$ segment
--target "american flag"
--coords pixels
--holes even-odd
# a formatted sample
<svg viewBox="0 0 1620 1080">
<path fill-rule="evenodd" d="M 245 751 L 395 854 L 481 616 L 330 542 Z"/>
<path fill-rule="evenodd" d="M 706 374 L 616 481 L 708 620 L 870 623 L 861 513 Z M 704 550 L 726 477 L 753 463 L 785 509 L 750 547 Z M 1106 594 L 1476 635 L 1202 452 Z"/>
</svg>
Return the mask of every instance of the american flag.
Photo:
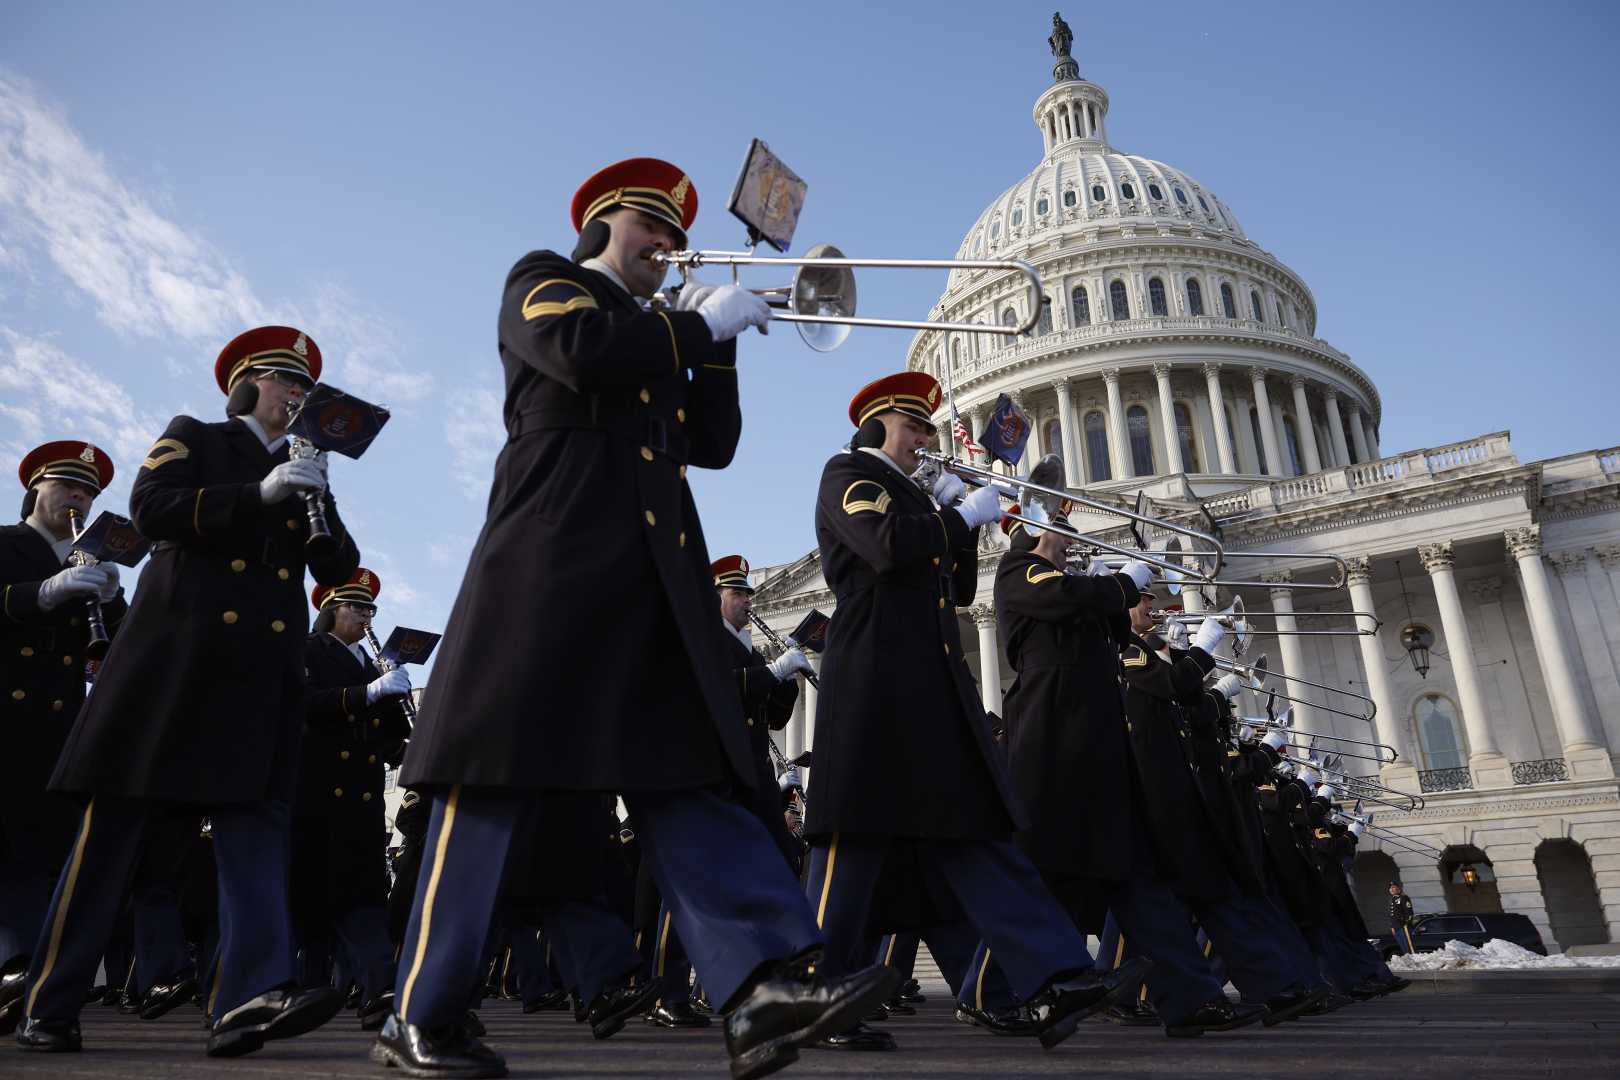
<svg viewBox="0 0 1620 1080">
<path fill-rule="evenodd" d="M 952 429 L 955 437 L 967 451 L 981 455 L 985 453 L 984 448 L 975 442 L 972 438 L 968 428 L 952 404 Z"/>
</svg>

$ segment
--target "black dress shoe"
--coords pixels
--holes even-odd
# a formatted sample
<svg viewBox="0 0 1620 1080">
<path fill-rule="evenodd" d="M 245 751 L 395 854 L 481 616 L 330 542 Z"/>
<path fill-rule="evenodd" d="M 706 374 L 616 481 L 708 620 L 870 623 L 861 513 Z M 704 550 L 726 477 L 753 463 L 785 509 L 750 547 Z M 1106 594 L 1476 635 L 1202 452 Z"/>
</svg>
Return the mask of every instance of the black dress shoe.
<svg viewBox="0 0 1620 1080">
<path fill-rule="evenodd" d="M 716 1014 L 712 1005 L 704 994 L 697 994 L 691 1000 L 691 1007 L 698 1013 L 702 1015 L 712 1016 Z"/>
<path fill-rule="evenodd" d="M 898 994 L 899 999 L 905 1003 L 914 1005 L 926 1003 L 927 997 L 920 992 L 920 983 L 913 978 L 903 984 Z"/>
<path fill-rule="evenodd" d="M 350 987 L 345 999 L 344 1008 L 353 1009 L 358 1009 L 362 1002 L 362 989 L 356 984 Z"/>
<path fill-rule="evenodd" d="M 474 1038 L 482 1038 L 488 1031 L 476 1011 L 468 1009 L 462 1020 L 461 1025 L 466 1034 Z"/>
<path fill-rule="evenodd" d="M 1076 976 L 1055 980 L 1028 1001 L 1030 1014 L 1036 1025 L 1036 1032 L 1043 1047 L 1050 1050 L 1071 1035 L 1082 1019 L 1123 998 L 1135 996 L 1152 965 L 1146 957 L 1136 957 L 1107 973 L 1099 974 L 1093 969 Z"/>
<path fill-rule="evenodd" d="M 1328 997 L 1330 992 L 1327 986 L 1323 985 L 1310 989 L 1287 991 L 1265 1002 L 1265 1013 L 1262 1023 L 1268 1027 L 1296 1018 Z"/>
<path fill-rule="evenodd" d="M 812 1048 L 857 1051 L 873 1051 L 880 1052 L 897 1050 L 897 1043 L 893 1036 L 886 1032 L 873 1028 L 861 1023 L 850 1029 L 827 1036 L 811 1044 Z"/>
<path fill-rule="evenodd" d="M 6 966 L 0 973 L 0 1035 L 9 1034 L 16 1029 L 22 1018 L 23 1002 L 25 996 L 26 962 L 19 958 Z"/>
<path fill-rule="evenodd" d="M 1355 1000 L 1364 1002 L 1382 995 L 1383 991 L 1381 985 L 1368 978 L 1344 991 Z"/>
<path fill-rule="evenodd" d="M 523 1014 L 531 1014 L 543 1011 L 569 1011 L 571 1006 L 568 1000 L 569 996 L 567 990 L 555 990 L 543 995 L 532 1001 L 525 1001 L 522 1007 Z"/>
<path fill-rule="evenodd" d="M 42 1052 L 78 1052 L 83 1048 L 80 1027 L 78 1020 L 37 1020 L 30 1018 L 24 1020 L 16 1035 L 17 1044 L 23 1049 Z"/>
<path fill-rule="evenodd" d="M 577 992 L 571 992 L 571 996 L 574 1022 L 579 1023 L 584 1023 L 588 1017 L 588 1008 Z"/>
<path fill-rule="evenodd" d="M 1036 1025 L 1024 1008 L 1016 1006 L 1003 1010 L 984 1010 L 958 1003 L 954 1015 L 957 1021 L 987 1030 L 997 1035 L 1008 1036 L 1033 1036 L 1036 1032 Z"/>
<path fill-rule="evenodd" d="M 880 1007 L 886 1020 L 889 1016 L 913 1016 L 917 1014 L 917 1009 L 912 1005 L 906 1002 L 901 997 L 895 996 Z"/>
<path fill-rule="evenodd" d="M 1346 995 L 1335 993 L 1329 987 L 1329 992 L 1318 1004 L 1305 1010 L 1301 1015 L 1310 1016 L 1318 1016 L 1327 1014 L 1349 1005 L 1355 1004 L 1355 1000 Z"/>
<path fill-rule="evenodd" d="M 656 977 L 639 986 L 616 987 L 598 994 L 591 1004 L 587 1016 L 594 1038 L 607 1039 L 622 1029 L 629 1018 L 647 1012 L 661 992 L 661 982 Z"/>
<path fill-rule="evenodd" d="M 730 1056 L 732 1080 L 755 1080 L 790 1064 L 798 1058 L 798 1048 L 836 1033 L 850 1030 L 877 1005 L 891 996 L 901 980 L 897 972 L 880 964 L 837 979 L 825 979 L 814 972 L 814 953 L 781 963 L 770 974 L 758 981 L 727 1015 L 725 1030 L 727 1050 Z"/>
<path fill-rule="evenodd" d="M 1133 999 L 1119 1002 L 1108 1007 L 1101 1014 L 1102 1018 L 1108 1022 L 1121 1026 L 1159 1026 L 1162 1021 L 1153 1006 L 1147 1002 Z"/>
<path fill-rule="evenodd" d="M 1411 980 L 1392 975 L 1387 978 L 1376 980 L 1382 987 L 1381 994 L 1397 993 L 1411 986 Z"/>
<path fill-rule="evenodd" d="M 102 1002 L 107 994 L 110 992 L 110 988 L 104 984 L 93 987 L 88 993 L 85 1000 L 85 1004 L 93 1004 Z"/>
<path fill-rule="evenodd" d="M 183 971 L 152 985 L 140 1001 L 139 1015 L 142 1020 L 155 1020 L 190 1000 L 197 990 L 197 984 L 194 974 L 189 971 Z"/>
<path fill-rule="evenodd" d="M 423 1077 L 479 1078 L 506 1076 L 507 1070 L 505 1060 L 459 1025 L 429 1031 L 403 1022 L 397 1013 L 390 1013 L 368 1054 L 373 1062 L 388 1067 L 398 1067 L 406 1076 Z"/>
<path fill-rule="evenodd" d="M 711 1017 L 696 1012 L 689 1002 L 682 1001 L 669 1005 L 658 1004 L 643 1018 L 650 1024 L 666 1028 L 700 1028 L 709 1027 L 712 1023 Z"/>
<path fill-rule="evenodd" d="M 393 990 L 389 989 L 362 1002 L 357 1011 L 360 1028 L 365 1031 L 375 1031 L 380 1029 L 388 1016 L 394 1011 L 395 995 Z"/>
<path fill-rule="evenodd" d="M 345 994 L 332 987 L 326 986 L 300 990 L 277 989 L 266 992 L 223 1014 L 214 1025 L 206 1046 L 206 1055 L 214 1057 L 235 1057 L 256 1051 L 267 1041 L 298 1036 L 319 1027 L 335 1016 L 344 1006 Z"/>
<path fill-rule="evenodd" d="M 1262 1019 L 1265 1009 L 1262 1005 L 1236 1004 L 1223 998 L 1206 1003 L 1190 1016 L 1175 1024 L 1166 1024 L 1166 1035 L 1174 1037 L 1196 1037 L 1208 1032 L 1226 1031 L 1246 1026 Z"/>
</svg>

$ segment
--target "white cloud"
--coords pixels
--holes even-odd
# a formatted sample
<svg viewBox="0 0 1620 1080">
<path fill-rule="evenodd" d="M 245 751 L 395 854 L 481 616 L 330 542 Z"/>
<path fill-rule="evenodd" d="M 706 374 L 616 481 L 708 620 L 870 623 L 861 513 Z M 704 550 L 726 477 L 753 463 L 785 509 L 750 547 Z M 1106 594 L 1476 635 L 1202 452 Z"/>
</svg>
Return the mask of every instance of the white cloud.
<svg viewBox="0 0 1620 1080">
<path fill-rule="evenodd" d="M 433 392 L 434 378 L 430 373 L 408 370 L 400 358 L 400 344 L 391 324 L 368 310 L 343 287 L 329 283 L 318 289 L 315 301 L 315 316 L 310 325 L 320 328 L 316 336 L 328 361 L 324 378 L 365 399 L 390 406 L 423 400 Z"/>
<path fill-rule="evenodd" d="M 483 386 L 457 390 L 448 396 L 445 424 L 445 436 L 451 451 L 451 476 L 468 499 L 480 503 L 485 500 L 492 480 L 493 463 L 506 439 L 501 393 L 493 387 Z"/>
</svg>

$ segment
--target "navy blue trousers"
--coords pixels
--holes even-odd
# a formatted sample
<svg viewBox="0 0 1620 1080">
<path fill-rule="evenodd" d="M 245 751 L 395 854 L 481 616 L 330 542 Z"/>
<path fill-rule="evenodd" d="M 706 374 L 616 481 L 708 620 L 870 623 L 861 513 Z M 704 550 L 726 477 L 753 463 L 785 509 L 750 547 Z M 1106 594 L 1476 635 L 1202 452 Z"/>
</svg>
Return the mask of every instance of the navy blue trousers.
<svg viewBox="0 0 1620 1080">
<path fill-rule="evenodd" d="M 667 904 L 661 903 L 654 926 L 637 936 L 638 949 L 643 959 L 641 974 L 642 979 L 657 978 L 663 983 L 659 1003 L 667 1006 L 690 1002 L 692 966 L 673 921 L 673 913 Z"/>
<path fill-rule="evenodd" d="M 32 861 L 0 857 L 0 967 L 16 959 L 29 957 L 40 936 L 60 868 L 54 873 Z"/>
<path fill-rule="evenodd" d="M 673 922 L 714 1002 L 727 1003 L 764 965 L 802 953 L 819 944 L 819 933 L 794 879 L 765 828 L 750 811 L 709 791 L 627 793 L 623 796 Z M 504 865 L 512 835 L 531 796 L 458 785 L 433 795 L 423 863 L 401 953 L 397 991 L 398 1012 L 410 1024 L 436 1028 L 460 1018 L 476 981 L 501 877 L 488 868 Z M 609 942 L 605 912 L 577 904 L 546 911 L 546 926 L 557 950 L 573 954 L 559 965 L 565 975 L 583 980 L 614 967 L 626 975 L 640 964 L 621 920 Z"/>
<path fill-rule="evenodd" d="M 1167 1023 L 1176 1023 L 1194 1013 L 1201 1005 L 1223 997 L 1222 983 L 1215 980 L 1208 957 L 1197 944 L 1192 915 L 1184 901 L 1163 884 L 1140 879 L 1113 884 L 1108 893 L 1109 913 L 1098 948 L 1102 963 L 1113 969 L 1127 958 L 1139 955 L 1149 957 L 1154 966 L 1145 985 L 1148 999 Z"/>
<path fill-rule="evenodd" d="M 259 994 L 295 982 L 294 950 L 287 899 L 290 808 L 279 801 L 212 809 L 212 841 L 218 876 L 220 937 L 207 1012 L 216 1018 Z M 29 973 L 26 1012 L 33 1019 L 67 1020 L 77 1017 L 113 931 L 125 893 L 142 850 L 142 838 L 150 807 L 142 802 L 97 797 L 84 809 L 72 852 L 58 882 Z"/>
<path fill-rule="evenodd" d="M 1200 946 L 1209 943 L 1208 953 L 1216 982 L 1232 981 L 1246 1002 L 1262 1003 L 1284 991 L 1309 989 L 1321 984 L 1322 980 L 1309 947 L 1293 923 L 1266 898 L 1241 896 L 1230 902 L 1228 910 L 1231 918 L 1238 922 L 1243 944 L 1242 959 L 1236 966 L 1228 962 L 1229 950 L 1223 950 L 1200 922 L 1198 938 Z M 1251 969 L 1257 964 L 1263 969 L 1258 975 Z"/>
<path fill-rule="evenodd" d="M 511 932 L 511 970 L 516 979 L 519 995 L 525 1004 L 535 1004 L 544 996 L 562 988 L 560 977 L 553 969 L 551 942 L 544 934 L 529 926 L 514 926 Z"/>
<path fill-rule="evenodd" d="M 978 937 L 994 949 L 1012 987 L 1024 998 L 1031 997 L 1053 978 L 1090 969 L 1093 960 L 1066 913 L 1048 891 L 1028 858 L 1008 840 L 917 842 L 918 852 L 948 884 Z M 869 927 L 873 894 L 892 840 L 886 837 L 834 834 L 830 842 L 813 849 L 805 888 L 826 939 L 822 970 L 835 978 L 870 964 L 872 951 Z"/>
</svg>

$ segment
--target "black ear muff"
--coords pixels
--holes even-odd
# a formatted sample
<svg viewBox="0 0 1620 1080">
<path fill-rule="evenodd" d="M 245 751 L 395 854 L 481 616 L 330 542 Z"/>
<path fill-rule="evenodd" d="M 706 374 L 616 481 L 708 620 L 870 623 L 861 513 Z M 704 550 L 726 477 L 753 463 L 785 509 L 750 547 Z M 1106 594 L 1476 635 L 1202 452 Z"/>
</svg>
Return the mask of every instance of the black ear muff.
<svg viewBox="0 0 1620 1080">
<path fill-rule="evenodd" d="M 21 507 L 20 519 L 25 521 L 31 514 L 37 501 L 38 495 L 37 488 L 30 487 L 26 492 Z"/>
<path fill-rule="evenodd" d="M 318 634 L 331 632 L 335 624 L 335 608 L 328 607 L 319 611 L 314 620 L 312 627 L 312 632 Z"/>
<path fill-rule="evenodd" d="M 607 221 L 599 217 L 587 223 L 581 231 L 571 256 L 574 262 L 581 262 L 599 255 L 605 250 L 610 238 L 611 230 Z"/>
<path fill-rule="evenodd" d="M 259 396 L 258 385 L 250 378 L 242 378 L 232 389 L 226 402 L 226 416 L 231 417 L 249 414 L 255 409 Z"/>
<path fill-rule="evenodd" d="M 851 449 L 859 449 L 869 447 L 882 447 L 886 437 L 886 428 L 878 417 L 874 416 L 861 425 L 850 442 Z"/>
</svg>

